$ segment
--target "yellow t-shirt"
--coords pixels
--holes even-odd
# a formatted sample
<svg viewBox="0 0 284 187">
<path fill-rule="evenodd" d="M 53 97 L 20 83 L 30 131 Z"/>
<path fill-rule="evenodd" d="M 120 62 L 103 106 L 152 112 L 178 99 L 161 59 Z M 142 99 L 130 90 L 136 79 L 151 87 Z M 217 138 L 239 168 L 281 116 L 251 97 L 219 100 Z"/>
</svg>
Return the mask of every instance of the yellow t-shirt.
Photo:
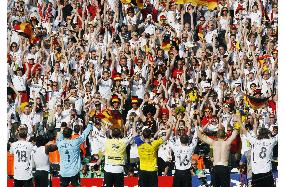
<svg viewBox="0 0 284 187">
<path fill-rule="evenodd" d="M 161 138 L 150 143 L 147 143 L 143 142 L 139 136 L 137 136 L 134 138 L 136 145 L 137 143 L 139 157 L 140 159 L 140 170 L 147 171 L 157 171 L 157 151 L 160 145 L 164 142 L 162 138 Z"/>
<path fill-rule="evenodd" d="M 128 140 L 124 138 L 125 139 L 107 139 L 105 145 L 105 157 L 106 161 L 104 161 L 108 164 L 117 165 L 124 165 L 125 163 L 125 156 L 126 152 L 125 152 Z"/>
</svg>

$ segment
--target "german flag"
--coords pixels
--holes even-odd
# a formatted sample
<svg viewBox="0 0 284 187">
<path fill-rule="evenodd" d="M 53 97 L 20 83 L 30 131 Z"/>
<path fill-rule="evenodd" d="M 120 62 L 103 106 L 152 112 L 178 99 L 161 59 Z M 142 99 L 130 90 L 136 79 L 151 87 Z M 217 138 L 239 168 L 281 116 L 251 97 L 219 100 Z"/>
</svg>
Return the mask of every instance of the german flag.
<svg viewBox="0 0 284 187">
<path fill-rule="evenodd" d="M 270 58 L 273 56 L 271 56 L 266 54 L 262 56 L 257 57 L 259 58 L 257 59 L 260 64 L 261 65 Z"/>
<path fill-rule="evenodd" d="M 218 4 L 218 0 L 207 0 L 207 4 L 208 2 L 207 6 L 209 10 L 215 10 L 213 9 L 217 8 Z"/>
<path fill-rule="evenodd" d="M 25 22 L 23 23 L 15 24 L 14 26 L 14 30 L 18 32 L 20 34 L 29 39 L 30 43 L 33 44 L 37 43 L 41 40 L 34 34 L 33 30 L 33 26 L 29 23 Z"/>
<path fill-rule="evenodd" d="M 122 5 L 123 4 L 127 4 L 131 3 L 131 0 L 121 0 Z"/>
<path fill-rule="evenodd" d="M 209 10 L 214 10 L 218 5 L 218 0 L 175 0 L 176 4 L 186 4 L 190 3 L 195 6 L 207 6 Z"/>
<path fill-rule="evenodd" d="M 101 120 L 104 125 L 107 125 L 111 127 L 111 129 L 116 128 L 121 128 L 122 124 L 122 120 L 119 116 L 114 114 L 111 110 L 107 109 L 106 109 L 102 111 L 100 115 Z"/>
<path fill-rule="evenodd" d="M 144 8 L 144 4 L 143 0 L 136 0 L 137 5 L 139 9 L 143 9 Z"/>
<path fill-rule="evenodd" d="M 24 92 L 19 92 L 19 97 L 20 95 L 21 102 L 19 110 L 21 110 L 23 112 L 25 108 L 25 107 L 29 105 L 29 97 L 27 93 L 28 92 L 22 91 Z"/>
<path fill-rule="evenodd" d="M 18 32 L 24 36 L 24 37 L 31 38 L 33 32 L 33 28 L 31 24 L 26 22 L 25 23 L 21 23 L 14 25 L 14 30 Z"/>
<path fill-rule="evenodd" d="M 170 37 L 169 35 L 165 35 L 162 42 L 162 49 L 165 51 L 169 51 L 171 46 L 171 42 Z"/>
<path fill-rule="evenodd" d="M 245 104 L 255 110 L 262 108 L 265 106 L 266 106 L 267 102 L 269 98 L 258 98 L 251 96 L 248 95 L 244 96 L 244 101 L 247 103 Z"/>
</svg>

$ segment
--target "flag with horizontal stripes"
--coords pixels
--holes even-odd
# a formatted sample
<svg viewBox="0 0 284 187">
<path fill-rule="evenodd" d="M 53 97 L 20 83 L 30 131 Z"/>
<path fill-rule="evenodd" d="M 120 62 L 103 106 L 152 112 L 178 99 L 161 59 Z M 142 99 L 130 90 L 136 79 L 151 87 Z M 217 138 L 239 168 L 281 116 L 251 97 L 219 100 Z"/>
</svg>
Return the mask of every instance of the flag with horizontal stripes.
<svg viewBox="0 0 284 187">
<path fill-rule="evenodd" d="M 244 100 L 246 103 L 246 105 L 255 110 L 262 108 L 265 106 L 266 106 L 267 102 L 269 98 L 257 98 L 252 96 L 246 95 L 245 97 L 244 95 Z"/>
<path fill-rule="evenodd" d="M 218 5 L 218 0 L 176 0 L 176 2 L 175 0 L 176 4 L 188 4 L 190 3 L 195 6 L 206 6 L 209 8 L 207 9 L 214 10 Z"/>
<path fill-rule="evenodd" d="M 131 0 L 121 0 L 122 5 L 123 4 L 127 4 L 131 3 Z"/>
</svg>

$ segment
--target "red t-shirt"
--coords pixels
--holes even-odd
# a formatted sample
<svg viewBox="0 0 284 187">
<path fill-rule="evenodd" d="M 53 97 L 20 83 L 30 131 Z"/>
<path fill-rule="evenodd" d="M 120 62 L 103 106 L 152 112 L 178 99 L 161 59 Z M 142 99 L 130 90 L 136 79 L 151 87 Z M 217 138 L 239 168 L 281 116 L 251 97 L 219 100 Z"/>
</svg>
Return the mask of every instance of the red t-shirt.
<svg viewBox="0 0 284 187">
<path fill-rule="evenodd" d="M 231 153 L 235 153 L 239 152 L 240 146 L 240 137 L 238 134 L 237 136 L 233 141 L 231 144 L 231 148 L 230 151 Z M 227 133 L 226 135 L 226 139 L 230 137 L 232 133 Z"/>
<path fill-rule="evenodd" d="M 96 16 L 97 12 L 97 7 L 93 5 L 89 5 L 87 8 L 91 16 L 90 18 L 91 18 L 92 21 Z"/>
<path fill-rule="evenodd" d="M 179 76 L 177 75 L 182 75 L 183 73 L 183 69 L 180 69 L 174 68 L 172 72 L 172 76 L 173 78 L 177 78 Z"/>
<path fill-rule="evenodd" d="M 36 70 L 39 69 L 41 70 L 41 68 L 39 64 L 35 63 L 36 64 L 31 64 L 27 62 L 25 64 L 28 64 L 30 71 L 28 75 L 28 79 L 29 78 L 31 77 L 31 73 L 34 74 L 35 74 Z M 24 65 L 24 73 L 27 71 L 26 66 L 27 65 Z M 33 67 L 33 71 L 32 69 Z"/>
</svg>

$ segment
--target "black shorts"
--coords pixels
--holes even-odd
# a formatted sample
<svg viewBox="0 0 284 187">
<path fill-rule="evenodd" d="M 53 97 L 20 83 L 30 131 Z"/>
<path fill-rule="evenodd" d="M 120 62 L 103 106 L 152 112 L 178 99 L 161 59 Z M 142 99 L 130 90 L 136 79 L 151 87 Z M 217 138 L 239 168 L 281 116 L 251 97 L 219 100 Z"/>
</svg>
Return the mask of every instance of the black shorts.
<svg viewBox="0 0 284 187">
<path fill-rule="evenodd" d="M 192 179 L 190 170 L 189 169 L 187 170 L 175 170 L 175 172 L 173 180 L 173 185 L 171 186 L 176 187 L 192 187 Z"/>
<path fill-rule="evenodd" d="M 64 177 L 60 176 L 60 187 L 67 187 L 71 181 L 71 184 L 75 187 L 79 187 L 80 185 L 80 177 L 79 172 L 77 175 L 70 177 Z"/>
<path fill-rule="evenodd" d="M 17 187 L 33 187 L 33 182 L 32 178 L 28 180 L 18 180 L 14 179 L 14 186 Z"/>
<path fill-rule="evenodd" d="M 230 170 L 228 166 L 216 165 L 218 166 L 213 166 L 212 173 L 212 179 L 211 177 L 213 187 L 230 187 Z"/>
<path fill-rule="evenodd" d="M 158 187 L 158 180 L 157 171 L 144 171 L 140 170 L 139 173 L 139 187 Z"/>
<path fill-rule="evenodd" d="M 49 184 L 48 171 L 41 170 L 37 170 L 34 175 L 35 187 L 48 187 Z"/>
<path fill-rule="evenodd" d="M 252 187 L 274 187 L 274 179 L 272 173 L 273 172 L 266 172 L 268 173 L 252 174 Z"/>
<path fill-rule="evenodd" d="M 124 187 L 124 177 L 123 173 L 115 173 L 105 172 L 104 179 L 104 187 Z"/>
<path fill-rule="evenodd" d="M 165 168 L 170 165 L 169 162 L 165 162 L 162 158 L 158 157 L 158 162 L 157 160 L 158 168 L 158 176 L 162 176 L 163 174 L 164 171 L 165 173 Z"/>
</svg>

